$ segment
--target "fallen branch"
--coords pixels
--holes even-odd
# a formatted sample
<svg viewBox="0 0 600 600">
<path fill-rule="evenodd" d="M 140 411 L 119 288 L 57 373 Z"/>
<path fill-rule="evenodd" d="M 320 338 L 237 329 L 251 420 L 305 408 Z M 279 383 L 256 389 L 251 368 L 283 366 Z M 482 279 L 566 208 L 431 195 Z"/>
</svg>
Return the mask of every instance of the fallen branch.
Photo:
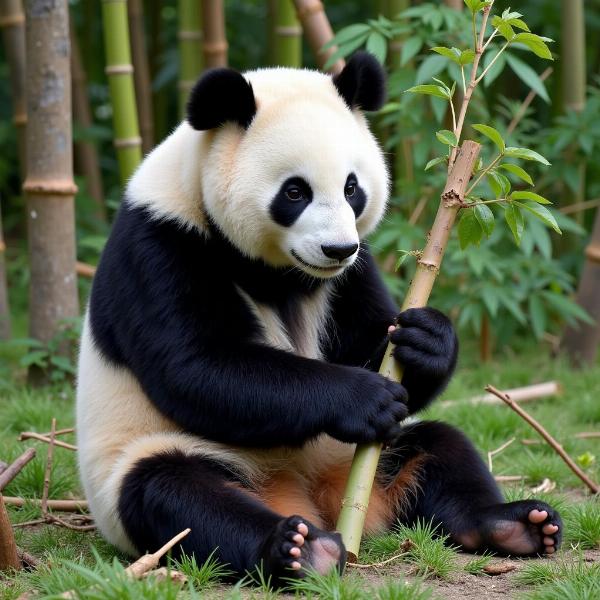
<svg viewBox="0 0 600 600">
<path fill-rule="evenodd" d="M 556 488 L 556 483 L 548 478 L 544 478 L 541 484 L 532 488 L 531 492 L 535 494 L 544 493 L 548 493 Z"/>
<path fill-rule="evenodd" d="M 23 566 L 33 569 L 38 567 L 41 563 L 39 559 L 18 547 L 17 548 L 17 554 Z"/>
<path fill-rule="evenodd" d="M 516 403 L 506 394 L 488 384 L 485 389 L 499 398 L 536 430 L 564 461 L 567 465 L 586 485 L 594 494 L 600 493 L 600 486 L 589 478 L 570 457 L 564 450 L 560 444 L 545 430 L 543 426 L 532 417 Z"/>
<path fill-rule="evenodd" d="M 48 509 L 63 512 L 84 512 L 88 510 L 88 502 L 85 500 L 53 500 L 49 499 L 47 502 Z M 20 497 L 12 497 L 6 496 L 4 499 L 5 504 L 11 506 L 22 507 L 28 504 L 35 506 L 41 506 L 41 499 L 28 499 Z"/>
<path fill-rule="evenodd" d="M 587 439 L 600 438 L 600 432 L 596 431 L 592 432 L 582 432 L 575 434 L 574 438 L 583 439 Z"/>
<path fill-rule="evenodd" d="M 510 475 L 496 475 L 498 476 L 494 476 L 495 481 L 501 483 L 507 483 L 520 482 L 525 480 L 527 476 L 517 475 L 514 476 Z"/>
<path fill-rule="evenodd" d="M 487 452 L 489 472 L 493 472 L 493 457 L 500 453 L 504 450 L 514 442 L 516 438 L 514 437 L 505 443 L 495 450 Z"/>
<path fill-rule="evenodd" d="M 51 439 L 48 435 L 44 434 L 40 434 L 36 432 L 21 432 L 18 437 L 18 441 L 24 441 L 30 439 L 37 440 L 49 444 Z M 70 450 L 77 451 L 78 447 L 74 445 L 55 439 L 53 443 L 56 446 Z M 55 437 L 59 433 L 55 432 Z"/>
<path fill-rule="evenodd" d="M 495 576 L 511 572 L 517 569 L 517 567 L 514 563 L 502 562 L 500 563 L 495 563 L 487 565 L 482 569 L 484 573 L 491 576 Z"/>
<path fill-rule="evenodd" d="M 514 401 L 525 402 L 532 401 L 550 396 L 558 395 L 562 393 L 562 387 L 560 383 L 556 381 L 551 381 L 507 390 L 506 392 Z M 483 404 L 503 404 L 502 400 L 500 400 L 493 394 L 477 395 L 467 400 L 467 401 L 474 405 Z M 444 407 L 452 406 L 460 402 L 457 400 L 447 400 L 439 404 Z"/>
<path fill-rule="evenodd" d="M 143 578 L 152 577 L 154 578 L 156 582 L 160 582 L 169 579 L 175 583 L 184 584 L 188 581 L 187 576 L 182 572 L 165 567 L 160 567 L 160 568 L 149 571 L 142 576 Z"/>
<path fill-rule="evenodd" d="M 0 474 L 5 471 L 8 466 L 8 464 L 3 461 L 0 461 Z"/>
<path fill-rule="evenodd" d="M 14 461 L 4 469 L 0 475 L 0 491 L 2 491 L 36 455 L 36 450 L 33 448 L 29 448 Z"/>
</svg>

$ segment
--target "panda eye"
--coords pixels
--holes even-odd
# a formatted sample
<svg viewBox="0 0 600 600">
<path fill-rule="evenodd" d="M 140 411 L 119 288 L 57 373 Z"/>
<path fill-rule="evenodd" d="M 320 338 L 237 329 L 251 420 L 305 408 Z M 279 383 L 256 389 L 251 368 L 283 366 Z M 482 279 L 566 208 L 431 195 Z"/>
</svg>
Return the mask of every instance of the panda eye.
<svg viewBox="0 0 600 600">
<path fill-rule="evenodd" d="M 295 202 L 300 200 L 303 198 L 303 194 L 301 190 L 296 186 L 291 186 L 285 192 L 288 199 Z"/>
<path fill-rule="evenodd" d="M 352 197 L 355 195 L 356 191 L 356 184 L 354 183 L 348 183 L 345 187 L 344 191 L 347 198 Z"/>
</svg>

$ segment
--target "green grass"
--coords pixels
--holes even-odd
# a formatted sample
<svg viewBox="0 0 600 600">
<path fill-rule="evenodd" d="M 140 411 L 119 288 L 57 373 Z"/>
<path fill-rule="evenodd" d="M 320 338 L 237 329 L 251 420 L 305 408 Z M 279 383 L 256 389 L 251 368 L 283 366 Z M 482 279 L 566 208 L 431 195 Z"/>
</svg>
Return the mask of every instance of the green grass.
<svg viewBox="0 0 600 600">
<path fill-rule="evenodd" d="M 490 554 L 485 553 L 480 556 L 477 556 L 466 563 L 464 567 L 464 571 L 473 575 L 479 575 L 484 574 L 483 569 L 490 564 L 493 558 Z"/>
<path fill-rule="evenodd" d="M 516 575 L 516 581 L 523 585 L 535 586 L 535 590 L 526 592 L 522 596 L 523 600 L 594 600 L 600 597 L 600 563 L 588 564 L 580 557 L 573 560 L 565 560 L 540 562 L 528 564 Z"/>
<path fill-rule="evenodd" d="M 520 596 L 533 600 L 600 598 L 596 581 L 600 579 L 599 563 L 588 563 L 580 558 L 581 553 L 600 548 L 600 498 L 590 498 L 581 483 L 547 445 L 523 446 L 521 439 L 536 438 L 536 433 L 506 406 L 473 406 L 464 400 L 480 393 L 487 382 L 504 389 L 552 379 L 563 382 L 564 394 L 524 405 L 559 441 L 574 458 L 588 453 L 595 458 L 585 469 L 591 478 L 600 481 L 600 445 L 597 439 L 576 439 L 575 432 L 600 430 L 600 366 L 573 373 L 563 361 L 556 361 L 537 351 L 525 356 L 501 358 L 485 366 L 465 355 L 457 375 L 443 399 L 458 400 L 449 407 L 433 406 L 424 418 L 438 418 L 457 425 L 471 437 L 483 455 L 515 436 L 515 442 L 494 458 L 494 474 L 525 475 L 524 483 L 504 487 L 508 501 L 532 496 L 531 488 L 547 476 L 558 484 L 553 492 L 535 495 L 557 507 L 564 519 L 564 549 L 555 560 L 525 561 L 519 573 Z M 258 574 L 237 587 L 218 583 L 227 568 L 213 560 L 198 565 L 192 557 L 185 557 L 173 566 L 187 575 L 190 583 L 183 587 L 168 583 L 123 581 L 121 570 L 131 560 L 103 540 L 99 534 L 71 531 L 52 526 L 15 529 L 17 543 L 44 563 L 37 571 L 0 576 L 0 600 L 13 600 L 27 590 L 49 595 L 74 587 L 88 590 L 85 597 L 104 598 L 225 598 L 230 599 L 279 597 Z M 424 523 L 402 528 L 364 540 L 359 560 L 363 563 L 379 562 L 400 553 L 401 543 L 410 538 L 414 545 L 401 557 L 377 571 L 350 570 L 341 578 L 334 574 L 327 577 L 310 576 L 291 591 L 299 597 L 340 599 L 417 600 L 432 598 L 437 579 L 447 586 L 463 572 L 479 575 L 490 557 L 473 557 L 465 563 Z M 58 428 L 73 426 L 73 391 L 66 386 L 35 390 L 4 381 L 0 387 L 0 460 L 11 461 L 27 447 L 35 446 L 39 454 L 7 488 L 4 494 L 41 498 L 47 446 L 34 441 L 18 442 L 17 437 L 22 430 L 49 431 L 52 417 L 58 417 Z M 56 447 L 50 497 L 82 497 L 76 466 L 76 453 Z M 40 509 L 29 504 L 21 509 L 8 508 L 14 523 L 39 518 Z M 60 438 L 75 444 L 74 435 Z M 423 584 L 420 578 L 429 578 L 430 583 Z"/>
</svg>

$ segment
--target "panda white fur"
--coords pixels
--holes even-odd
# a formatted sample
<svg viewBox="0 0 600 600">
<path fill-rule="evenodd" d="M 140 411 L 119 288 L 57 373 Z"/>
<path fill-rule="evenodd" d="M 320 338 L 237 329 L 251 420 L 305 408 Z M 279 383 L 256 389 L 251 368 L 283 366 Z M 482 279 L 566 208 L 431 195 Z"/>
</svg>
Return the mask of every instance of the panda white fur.
<svg viewBox="0 0 600 600">
<path fill-rule="evenodd" d="M 187 526 L 193 530 L 179 548 L 204 560 L 217 546 L 220 559 L 241 575 L 258 563 L 275 578 L 343 565 L 345 553 L 340 537 L 333 530 L 355 443 L 377 440 L 388 443 L 367 517 L 368 531 L 386 530 L 396 520 L 434 519 L 453 541 L 468 548 L 532 554 L 549 550 L 541 526 L 530 527 L 528 514 L 534 509 L 548 512 L 544 524 L 560 525 L 557 513 L 538 501 L 507 504 L 471 444 L 457 431 L 442 423 L 424 422 L 401 427 L 397 422 L 426 405 L 445 386 L 455 366 L 457 343 L 450 321 L 433 309 L 410 310 L 401 315 L 382 284 L 364 239 L 382 219 L 389 191 L 385 159 L 360 110 L 377 110 L 384 101 L 384 74 L 372 56 L 359 52 L 336 78 L 309 70 L 267 69 L 244 74 L 224 68 L 206 73 L 191 93 L 187 119 L 148 156 L 131 179 L 96 275 L 81 342 L 77 395 L 77 425 L 81 476 L 89 505 L 100 530 L 111 543 L 132 554 L 155 549 Z M 396 357 L 407 369 L 401 386 L 375 373 L 396 317 L 402 326 L 391 334 Z M 504 521 L 524 530 L 522 547 L 500 540 L 496 532 Z M 561 529 L 551 536 L 557 546 Z"/>
</svg>

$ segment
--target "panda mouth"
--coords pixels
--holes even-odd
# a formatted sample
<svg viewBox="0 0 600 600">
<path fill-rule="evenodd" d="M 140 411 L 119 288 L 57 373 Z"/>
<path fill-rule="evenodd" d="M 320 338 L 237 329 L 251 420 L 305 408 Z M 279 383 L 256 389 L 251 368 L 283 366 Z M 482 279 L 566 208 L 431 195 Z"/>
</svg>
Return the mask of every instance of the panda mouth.
<svg viewBox="0 0 600 600">
<path fill-rule="evenodd" d="M 309 263 L 299 256 L 297 252 L 293 249 L 291 249 L 291 253 L 294 258 L 304 266 L 316 270 L 326 272 L 333 272 L 337 271 L 343 267 L 342 263 L 336 266 L 332 266 L 326 267 L 314 265 Z"/>
</svg>

